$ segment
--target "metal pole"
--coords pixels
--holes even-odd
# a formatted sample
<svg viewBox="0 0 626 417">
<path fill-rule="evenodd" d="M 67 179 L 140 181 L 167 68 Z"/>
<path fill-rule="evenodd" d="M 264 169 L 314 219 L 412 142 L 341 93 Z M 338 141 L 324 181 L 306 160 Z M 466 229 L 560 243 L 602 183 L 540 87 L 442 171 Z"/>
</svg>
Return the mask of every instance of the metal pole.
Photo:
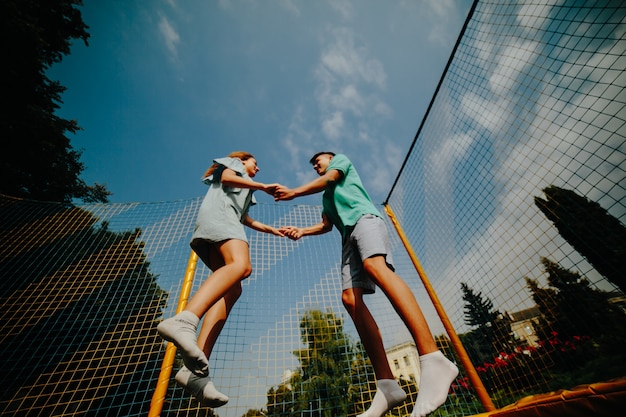
<svg viewBox="0 0 626 417">
<path fill-rule="evenodd" d="M 462 344 L 434 290 L 407 238 L 390 206 L 385 204 L 385 210 L 396 230 L 406 250 L 409 255 L 418 274 L 434 306 L 451 341 L 452 345 L 457 353 L 473 386 L 476 391 L 479 398 L 486 411 L 494 411 L 496 409 L 468 355 Z"/>
<path fill-rule="evenodd" d="M 160 416 L 167 391 L 175 357 L 176 351 L 176 346 L 172 343 L 167 343 L 166 350 L 156 387 L 151 402 L 149 413 L 148 417 L 156 417 Z M 176 313 L 183 311 L 187 304 L 193 285 L 193 281 L 197 264 L 198 256 L 194 251 L 191 251 L 186 270 L 177 308 Z"/>
</svg>

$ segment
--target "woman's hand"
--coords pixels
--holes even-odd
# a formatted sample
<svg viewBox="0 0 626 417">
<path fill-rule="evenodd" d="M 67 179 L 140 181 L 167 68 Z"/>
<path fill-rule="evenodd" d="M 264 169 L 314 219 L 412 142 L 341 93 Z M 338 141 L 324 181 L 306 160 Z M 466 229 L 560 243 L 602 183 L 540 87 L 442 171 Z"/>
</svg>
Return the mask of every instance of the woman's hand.
<svg viewBox="0 0 626 417">
<path fill-rule="evenodd" d="M 292 226 L 284 226 L 279 229 L 283 234 L 285 236 L 293 240 L 297 240 L 300 239 L 303 235 L 303 233 L 302 229 Z"/>
<path fill-rule="evenodd" d="M 282 231 L 282 230 L 277 228 L 271 227 L 270 226 L 268 232 L 274 235 L 281 237 L 285 237 L 285 235 Z"/>
<path fill-rule="evenodd" d="M 272 183 L 274 184 L 263 184 L 263 187 L 260 189 L 270 195 L 274 196 L 275 193 L 277 189 L 283 187 L 282 185 L 277 183 Z"/>
</svg>

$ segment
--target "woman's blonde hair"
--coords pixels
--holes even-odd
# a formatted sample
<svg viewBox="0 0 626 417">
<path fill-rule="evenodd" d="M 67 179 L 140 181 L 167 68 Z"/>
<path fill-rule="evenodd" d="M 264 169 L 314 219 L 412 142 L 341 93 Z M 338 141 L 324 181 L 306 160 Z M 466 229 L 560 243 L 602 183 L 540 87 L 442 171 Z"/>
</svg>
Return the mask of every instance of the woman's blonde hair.
<svg viewBox="0 0 626 417">
<path fill-rule="evenodd" d="M 250 153 L 243 151 L 234 151 L 229 154 L 228 157 L 233 158 L 237 158 L 241 160 L 241 161 L 245 161 L 251 158 L 255 157 Z M 212 174 L 217 167 L 219 165 L 215 163 L 208 168 L 203 177 L 204 178 L 206 178 Z"/>
</svg>

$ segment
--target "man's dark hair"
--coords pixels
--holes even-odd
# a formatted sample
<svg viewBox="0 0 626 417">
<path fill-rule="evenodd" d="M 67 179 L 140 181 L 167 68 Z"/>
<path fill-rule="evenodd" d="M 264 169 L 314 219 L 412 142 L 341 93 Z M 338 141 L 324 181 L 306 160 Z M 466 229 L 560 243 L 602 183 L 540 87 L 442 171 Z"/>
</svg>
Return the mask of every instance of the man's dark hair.
<svg viewBox="0 0 626 417">
<path fill-rule="evenodd" d="M 313 165 L 318 156 L 326 154 L 333 156 L 335 156 L 335 153 L 333 152 L 327 151 L 323 151 L 317 153 L 311 158 L 309 162 Z"/>
</svg>

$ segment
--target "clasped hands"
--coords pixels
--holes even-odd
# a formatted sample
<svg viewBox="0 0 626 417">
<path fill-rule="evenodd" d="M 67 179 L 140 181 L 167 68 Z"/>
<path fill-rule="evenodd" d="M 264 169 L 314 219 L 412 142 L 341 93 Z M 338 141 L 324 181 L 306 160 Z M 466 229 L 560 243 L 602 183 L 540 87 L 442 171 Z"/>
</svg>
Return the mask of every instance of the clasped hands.
<svg viewBox="0 0 626 417">
<path fill-rule="evenodd" d="M 275 201 L 290 200 L 294 198 L 296 194 L 292 190 L 285 186 L 277 183 L 272 184 L 268 184 L 262 189 L 266 193 L 273 196 Z"/>
<path fill-rule="evenodd" d="M 268 184 L 262 189 L 266 193 L 273 196 L 275 201 L 279 201 L 290 200 L 294 198 L 295 194 L 292 190 L 287 187 L 277 183 L 272 184 Z M 283 226 L 277 229 L 281 234 L 293 240 L 297 240 L 301 238 L 303 234 L 301 229 L 294 226 Z"/>
</svg>

